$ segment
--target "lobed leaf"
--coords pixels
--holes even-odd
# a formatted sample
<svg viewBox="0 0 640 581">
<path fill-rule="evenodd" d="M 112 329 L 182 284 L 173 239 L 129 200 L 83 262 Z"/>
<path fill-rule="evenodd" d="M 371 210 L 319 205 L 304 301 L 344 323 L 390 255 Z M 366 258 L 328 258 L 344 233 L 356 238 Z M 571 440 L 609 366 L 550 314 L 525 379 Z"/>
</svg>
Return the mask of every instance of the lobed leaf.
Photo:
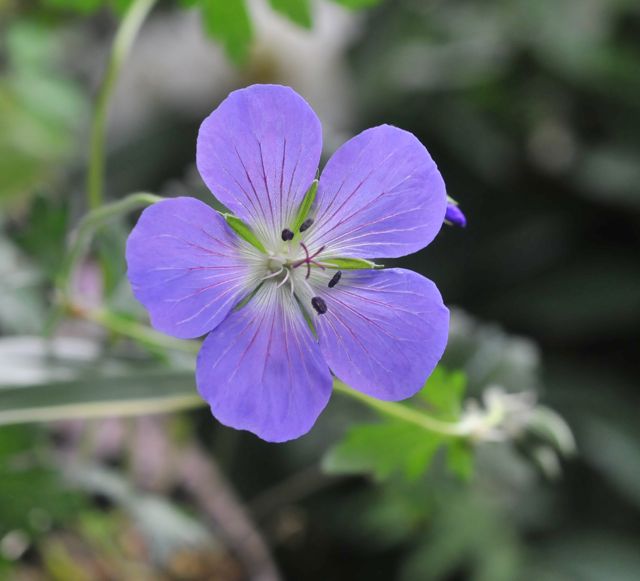
<svg viewBox="0 0 640 581">
<path fill-rule="evenodd" d="M 253 37 L 252 26 L 245 0 L 201 0 L 200 4 L 206 32 L 212 37 L 221 42 L 230 58 L 237 64 L 242 64 L 247 58 L 249 46 Z"/>
<path fill-rule="evenodd" d="M 352 427 L 347 433 L 346 438 L 330 451 L 323 461 L 323 468 L 330 473 L 346 474 L 371 473 L 377 480 L 383 480 L 398 472 L 402 473 L 408 480 L 415 480 L 426 470 L 436 451 L 443 443 L 442 437 L 424 430 L 415 425 L 394 421 L 377 424 L 365 424 Z"/>
</svg>

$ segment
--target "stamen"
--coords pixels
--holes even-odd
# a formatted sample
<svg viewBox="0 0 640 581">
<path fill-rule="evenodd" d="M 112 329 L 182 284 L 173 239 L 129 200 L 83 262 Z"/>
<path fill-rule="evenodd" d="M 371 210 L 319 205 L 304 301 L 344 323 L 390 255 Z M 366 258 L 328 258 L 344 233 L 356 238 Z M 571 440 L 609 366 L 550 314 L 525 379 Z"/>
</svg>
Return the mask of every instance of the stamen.
<svg viewBox="0 0 640 581">
<path fill-rule="evenodd" d="M 328 285 L 329 288 L 332 288 L 336 286 L 340 280 L 342 275 L 342 271 L 337 271 L 333 276 L 329 282 Z"/>
<path fill-rule="evenodd" d="M 285 284 L 288 280 L 290 276 L 290 269 L 286 269 L 286 273 L 284 278 L 283 279 L 279 284 L 278 282 L 277 288 L 279 288 Z M 293 285 L 293 280 L 292 282 L 292 287 Z"/>
<path fill-rule="evenodd" d="M 311 299 L 311 303 L 316 312 L 321 315 L 326 313 L 328 309 L 326 303 L 320 296 L 315 296 Z"/>
<path fill-rule="evenodd" d="M 283 241 L 289 241 L 293 239 L 294 237 L 294 233 L 290 229 L 286 228 L 282 230 L 281 237 Z"/>
<path fill-rule="evenodd" d="M 315 221 L 311 218 L 306 218 L 308 219 L 304 220 L 299 229 L 301 233 L 307 230 L 314 222 Z"/>
<path fill-rule="evenodd" d="M 261 280 L 267 280 L 267 279 L 275 277 L 279 275 L 283 272 L 284 268 L 282 265 L 279 270 L 263 277 Z"/>
</svg>

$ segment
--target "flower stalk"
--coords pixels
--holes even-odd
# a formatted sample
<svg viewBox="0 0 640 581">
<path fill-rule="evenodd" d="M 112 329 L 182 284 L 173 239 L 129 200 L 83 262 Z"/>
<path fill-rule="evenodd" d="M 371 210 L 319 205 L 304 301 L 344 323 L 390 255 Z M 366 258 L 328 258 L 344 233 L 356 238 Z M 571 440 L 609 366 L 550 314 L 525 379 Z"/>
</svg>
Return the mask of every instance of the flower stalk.
<svg viewBox="0 0 640 581">
<path fill-rule="evenodd" d="M 119 26 L 115 36 L 105 74 L 98 94 L 91 127 L 89 158 L 86 189 L 88 206 L 92 210 L 99 208 L 103 201 L 105 162 L 105 143 L 106 125 L 110 102 L 114 93 L 123 63 L 126 59 L 144 21 L 157 0 L 134 0 L 125 14 Z"/>
</svg>

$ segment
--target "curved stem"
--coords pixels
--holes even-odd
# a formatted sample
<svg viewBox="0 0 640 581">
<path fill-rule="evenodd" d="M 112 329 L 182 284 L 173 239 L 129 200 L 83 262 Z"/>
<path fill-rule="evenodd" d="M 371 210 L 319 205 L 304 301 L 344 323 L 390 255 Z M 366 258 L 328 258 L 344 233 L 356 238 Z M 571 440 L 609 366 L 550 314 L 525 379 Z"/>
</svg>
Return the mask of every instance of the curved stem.
<svg viewBox="0 0 640 581">
<path fill-rule="evenodd" d="M 64 296 L 69 297 L 72 275 L 78 263 L 85 253 L 95 231 L 106 222 L 113 218 L 137 209 L 151 205 L 163 199 L 153 194 L 144 192 L 138 192 L 127 196 L 115 202 L 99 207 L 85 215 L 76 228 L 71 244 L 58 279 L 58 287 Z"/>
<path fill-rule="evenodd" d="M 92 122 L 91 131 L 88 174 L 86 187 L 88 204 L 90 209 L 95 209 L 101 206 L 103 199 L 105 158 L 104 154 L 105 142 L 105 130 L 109 106 L 119 75 L 122 65 L 128 54 L 141 26 L 154 4 L 157 0 L 134 0 L 127 11 L 116 33 L 105 75 L 98 96 Z"/>
<path fill-rule="evenodd" d="M 432 417 L 402 404 L 394 402 L 379 400 L 362 393 L 351 388 L 346 385 L 336 378 L 334 381 L 334 390 L 355 399 L 384 414 L 395 418 L 418 426 L 428 431 L 446 436 L 459 437 L 468 437 L 470 434 L 469 429 L 464 424 L 460 423 L 445 422 Z"/>
<path fill-rule="evenodd" d="M 100 207 L 86 214 L 78 225 L 74 233 L 66 256 L 56 280 L 56 289 L 59 295 L 58 300 L 58 306 L 53 311 L 45 326 L 45 335 L 50 336 L 67 309 L 71 300 L 73 273 L 85 254 L 96 230 L 109 220 L 122 214 L 159 202 L 162 198 L 149 193 L 141 192 L 135 193 L 115 202 Z"/>
</svg>

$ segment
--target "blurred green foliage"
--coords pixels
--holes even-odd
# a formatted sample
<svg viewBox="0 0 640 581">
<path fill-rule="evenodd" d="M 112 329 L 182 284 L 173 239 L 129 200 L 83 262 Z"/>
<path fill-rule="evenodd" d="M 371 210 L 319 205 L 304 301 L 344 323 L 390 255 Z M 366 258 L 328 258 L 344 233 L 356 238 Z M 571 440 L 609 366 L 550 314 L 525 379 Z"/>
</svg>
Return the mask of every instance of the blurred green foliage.
<svg viewBox="0 0 640 581">
<path fill-rule="evenodd" d="M 471 452 L 468 444 L 454 437 L 443 436 L 419 426 L 395 419 L 387 420 L 372 424 L 353 425 L 349 428 L 345 437 L 324 459 L 323 466 L 331 474 L 347 474 L 370 473 L 380 480 L 388 478 L 399 473 L 411 482 L 422 476 L 440 448 L 446 448 L 448 463 L 452 471 L 467 480 L 471 475 Z M 414 404 L 418 409 L 425 409 L 431 418 L 454 423 L 460 421 L 465 387 L 465 375 L 459 372 L 448 373 L 442 368 L 437 368 L 415 399 Z"/>
<path fill-rule="evenodd" d="M 87 101 L 77 85 L 56 71 L 56 51 L 55 32 L 40 24 L 26 21 L 13 23 L 3 37 L 6 63 L 5 72 L 0 71 L 0 207 L 10 203 L 24 204 L 31 193 L 45 187 L 61 177 L 60 166 L 69 160 L 77 145 L 77 131 L 87 119 Z"/>
</svg>

